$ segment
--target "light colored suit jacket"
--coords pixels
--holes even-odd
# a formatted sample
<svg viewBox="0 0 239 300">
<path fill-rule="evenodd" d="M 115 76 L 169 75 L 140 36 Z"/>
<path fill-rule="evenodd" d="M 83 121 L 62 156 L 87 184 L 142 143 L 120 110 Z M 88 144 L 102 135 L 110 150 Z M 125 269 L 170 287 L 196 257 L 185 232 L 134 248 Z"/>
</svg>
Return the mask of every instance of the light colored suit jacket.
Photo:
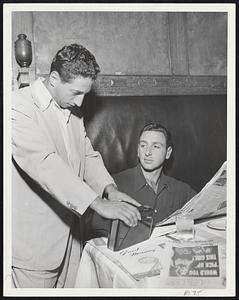
<svg viewBox="0 0 239 300">
<path fill-rule="evenodd" d="M 48 92 L 39 78 L 29 87 L 21 89 L 13 93 L 12 104 L 12 154 L 13 158 L 12 179 L 12 235 L 13 265 L 28 269 L 52 270 L 58 268 L 63 258 L 74 211 L 81 216 L 98 195 L 102 196 L 105 186 L 115 182 L 105 168 L 100 154 L 93 150 L 91 143 L 86 135 L 82 117 L 71 114 L 69 120 L 69 126 L 72 143 L 71 148 L 74 170 L 70 166 L 62 134 L 59 127 L 57 118 L 51 105 L 47 109 L 42 107 L 40 99 L 39 89 L 43 91 L 43 94 Z"/>
</svg>

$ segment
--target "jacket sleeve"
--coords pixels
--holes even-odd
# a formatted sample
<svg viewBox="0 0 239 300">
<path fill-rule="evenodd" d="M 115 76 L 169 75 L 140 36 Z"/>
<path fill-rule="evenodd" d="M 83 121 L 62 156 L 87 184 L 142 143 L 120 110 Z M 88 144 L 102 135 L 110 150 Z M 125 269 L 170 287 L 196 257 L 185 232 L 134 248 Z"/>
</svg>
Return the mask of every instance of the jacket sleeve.
<svg viewBox="0 0 239 300">
<path fill-rule="evenodd" d="M 23 97 L 18 94 L 14 94 L 12 101 L 12 154 L 14 159 L 21 169 L 22 169 L 44 189 L 65 206 L 81 214 L 83 214 L 90 204 L 95 200 L 98 195 L 91 187 L 80 179 L 72 170 L 68 165 L 57 153 L 53 143 L 45 131 L 39 125 L 32 104 Z"/>
<path fill-rule="evenodd" d="M 102 196 L 105 187 L 110 184 L 115 184 L 114 180 L 113 179 L 106 169 L 104 165 L 103 160 L 99 152 L 94 150 L 90 141 L 88 137 L 86 135 L 85 140 L 85 167 L 84 180 L 89 184 L 91 188 L 95 191 L 101 196 Z"/>
</svg>

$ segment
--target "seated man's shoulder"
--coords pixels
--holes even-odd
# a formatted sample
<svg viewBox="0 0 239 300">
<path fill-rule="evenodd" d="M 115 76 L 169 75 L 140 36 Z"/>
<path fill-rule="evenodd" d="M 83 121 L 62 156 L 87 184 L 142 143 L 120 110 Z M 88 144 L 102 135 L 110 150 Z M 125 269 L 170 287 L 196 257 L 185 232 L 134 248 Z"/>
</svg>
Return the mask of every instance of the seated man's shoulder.
<svg viewBox="0 0 239 300">
<path fill-rule="evenodd" d="M 124 192 L 130 192 L 132 187 L 132 182 L 134 181 L 135 177 L 135 167 L 133 168 L 129 168 L 113 175 L 112 176 L 116 183 L 119 189 Z"/>
<path fill-rule="evenodd" d="M 122 171 L 111 176 L 113 176 L 113 177 L 116 181 L 120 181 L 124 180 L 124 181 L 133 176 L 134 176 L 135 168 L 135 167 L 133 168 L 129 168 Z"/>
<path fill-rule="evenodd" d="M 196 194 L 196 190 L 195 192 L 192 187 L 187 183 L 183 181 L 182 181 L 170 176 L 166 176 L 167 178 L 167 180 L 172 187 L 176 190 L 184 192 L 188 192 L 193 195 Z"/>
<path fill-rule="evenodd" d="M 166 176 L 168 181 L 173 184 L 175 184 L 181 186 L 186 186 L 184 185 L 188 186 L 190 185 L 185 182 L 175 178 L 175 177 L 170 176 L 166 175 L 164 176 Z"/>
</svg>

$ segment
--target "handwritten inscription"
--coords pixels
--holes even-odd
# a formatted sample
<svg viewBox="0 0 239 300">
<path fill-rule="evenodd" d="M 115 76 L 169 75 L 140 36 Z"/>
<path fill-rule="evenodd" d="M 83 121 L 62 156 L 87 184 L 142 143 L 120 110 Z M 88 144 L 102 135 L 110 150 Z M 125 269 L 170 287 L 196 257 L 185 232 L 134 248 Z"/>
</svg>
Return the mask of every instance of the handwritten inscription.
<svg viewBox="0 0 239 300">
<path fill-rule="evenodd" d="M 162 244 L 156 245 L 158 246 L 150 249 L 145 249 L 143 250 L 138 247 L 137 248 L 129 249 L 125 249 L 120 251 L 119 254 L 122 256 L 131 256 L 131 257 L 144 254 L 149 253 L 155 253 L 157 251 L 157 247 L 161 247 L 163 250 L 165 245 L 164 243 Z"/>
</svg>

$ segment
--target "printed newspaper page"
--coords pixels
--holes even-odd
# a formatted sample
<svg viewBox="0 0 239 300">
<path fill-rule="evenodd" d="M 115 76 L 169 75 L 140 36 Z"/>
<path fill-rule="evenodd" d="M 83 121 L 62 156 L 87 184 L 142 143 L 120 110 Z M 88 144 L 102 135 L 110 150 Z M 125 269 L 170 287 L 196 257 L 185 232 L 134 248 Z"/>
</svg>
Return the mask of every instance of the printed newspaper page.
<svg viewBox="0 0 239 300">
<path fill-rule="evenodd" d="M 194 219 L 201 219 L 210 217 L 220 215 L 226 214 L 227 201 L 226 196 L 227 171 L 227 162 L 224 162 L 222 166 L 210 181 L 206 185 L 202 190 L 189 201 L 180 209 L 176 211 L 167 218 L 156 225 L 157 226 L 174 223 L 175 221 L 175 217 L 179 214 L 184 213 L 190 215 Z"/>
<path fill-rule="evenodd" d="M 126 273 L 131 277 L 135 279 L 139 286 L 151 287 L 170 288 L 194 288 L 198 289 L 213 288 L 218 288 L 222 289 L 226 287 L 226 252 L 225 243 L 210 241 L 206 241 L 174 242 L 162 237 L 158 239 L 155 238 L 116 252 L 114 252 L 104 247 L 104 254 L 113 261 Z"/>
</svg>

